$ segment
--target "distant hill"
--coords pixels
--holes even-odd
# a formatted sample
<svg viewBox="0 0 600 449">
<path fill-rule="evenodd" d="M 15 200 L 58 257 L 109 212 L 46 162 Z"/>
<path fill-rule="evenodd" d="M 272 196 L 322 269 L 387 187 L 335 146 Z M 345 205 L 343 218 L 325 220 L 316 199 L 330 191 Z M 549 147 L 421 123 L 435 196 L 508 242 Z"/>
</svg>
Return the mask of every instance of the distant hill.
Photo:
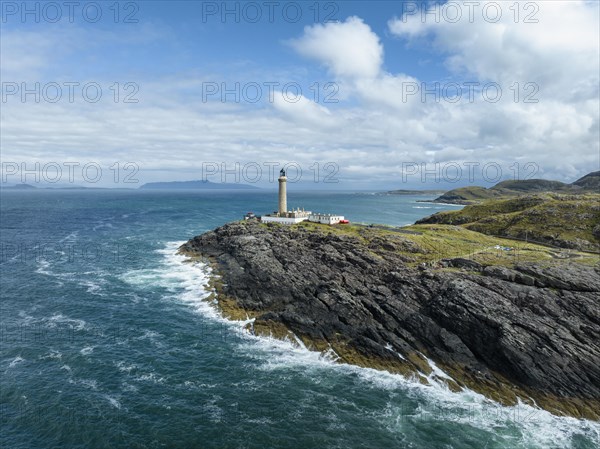
<svg viewBox="0 0 600 449">
<path fill-rule="evenodd" d="M 571 184 L 574 186 L 578 186 L 585 189 L 592 189 L 596 191 L 596 192 L 600 192 L 600 171 L 596 171 L 588 174 L 584 176 Z"/>
<path fill-rule="evenodd" d="M 4 189 L 19 190 L 25 190 L 36 189 L 36 187 L 29 184 L 16 184 L 18 185 L 10 186 L 1 186 L 0 188 Z"/>
<path fill-rule="evenodd" d="M 384 193 L 394 195 L 420 195 L 422 194 L 425 195 L 442 194 L 446 191 L 442 190 L 412 190 L 401 189 L 397 190 L 395 190 L 389 191 Z"/>
<path fill-rule="evenodd" d="M 541 179 L 530 179 L 526 180 L 509 180 L 503 181 L 490 188 L 496 191 L 512 191 L 532 193 L 533 192 L 569 190 L 569 185 L 561 182 Z"/>
<path fill-rule="evenodd" d="M 563 183 L 558 181 L 539 179 L 517 180 L 509 180 L 503 181 L 490 188 L 486 188 L 478 186 L 472 186 L 454 189 L 447 192 L 432 201 L 439 203 L 461 204 L 468 205 L 491 199 L 509 198 L 529 194 L 545 192 L 572 194 L 600 192 L 600 170 L 587 175 L 570 184 Z"/>
<path fill-rule="evenodd" d="M 531 195 L 525 195 L 513 198 L 487 201 L 467 206 L 459 211 L 441 212 L 425 218 L 416 223 L 420 224 L 439 224 L 458 225 L 484 234 L 524 239 L 566 248 L 596 251 L 600 251 L 600 194 L 572 194 L 542 193 Z"/>
<path fill-rule="evenodd" d="M 260 189 L 257 187 L 252 185 L 235 183 L 215 183 L 208 181 L 196 180 L 193 181 L 156 182 L 147 183 L 139 187 L 141 189 L 148 190 L 152 189 L 169 190 L 251 190 Z"/>
<path fill-rule="evenodd" d="M 433 202 L 455 204 L 470 204 L 489 199 L 497 198 L 503 195 L 501 192 L 479 186 L 470 186 L 468 187 L 464 187 L 451 190 L 431 201 Z"/>
</svg>

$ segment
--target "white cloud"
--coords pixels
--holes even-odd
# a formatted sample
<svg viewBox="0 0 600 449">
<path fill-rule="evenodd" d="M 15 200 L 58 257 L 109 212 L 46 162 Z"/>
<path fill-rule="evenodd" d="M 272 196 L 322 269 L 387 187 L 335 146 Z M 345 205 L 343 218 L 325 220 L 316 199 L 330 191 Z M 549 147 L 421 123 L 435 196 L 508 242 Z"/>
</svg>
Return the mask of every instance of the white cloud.
<svg viewBox="0 0 600 449">
<path fill-rule="evenodd" d="M 481 2 L 471 19 L 463 2 L 453 2 L 461 7 L 462 14 L 457 22 L 444 20 L 451 13 L 445 12 L 444 5 L 429 6 L 430 12 L 436 11 L 442 19 L 437 23 L 432 15 L 411 14 L 391 20 L 389 24 L 389 31 L 399 37 L 411 39 L 427 36 L 432 38 L 434 47 L 446 55 L 447 66 L 456 73 L 464 73 L 475 77 L 479 80 L 491 80 L 507 86 L 515 82 L 536 82 L 547 96 L 567 98 L 585 92 L 585 96 L 598 91 L 598 74 L 600 70 L 599 47 L 599 3 L 578 1 L 551 1 L 542 3 L 522 2 L 509 5 L 502 3 L 502 16 L 496 23 L 490 20 L 491 13 L 484 15 L 485 5 L 498 2 Z M 518 21 L 514 22 L 517 8 L 519 12 Z"/>
<path fill-rule="evenodd" d="M 274 100 L 273 105 L 275 109 L 281 112 L 291 119 L 292 122 L 300 126 L 308 126 L 322 128 L 334 126 L 336 122 L 330 110 L 323 106 L 301 95 L 296 97 L 284 96 L 283 93 L 279 93 L 273 97 Z"/>
<path fill-rule="evenodd" d="M 60 37 L 58 33 L 47 33 L 42 36 L 40 33 L 31 31 L 16 31 L 3 29 L 0 41 L 0 73 L 4 81 L 19 81 L 27 79 L 36 79 L 39 75 L 41 70 L 49 66 L 54 59 L 60 56 L 64 47 L 60 45 L 61 41 Z"/>
<path fill-rule="evenodd" d="M 344 22 L 333 22 L 306 27 L 303 36 L 290 42 L 293 48 L 301 54 L 314 59 L 326 65 L 331 72 L 340 78 L 367 78 L 376 76 L 379 72 L 383 59 L 383 48 L 378 37 L 363 20 L 357 17 L 350 17 Z"/>
</svg>

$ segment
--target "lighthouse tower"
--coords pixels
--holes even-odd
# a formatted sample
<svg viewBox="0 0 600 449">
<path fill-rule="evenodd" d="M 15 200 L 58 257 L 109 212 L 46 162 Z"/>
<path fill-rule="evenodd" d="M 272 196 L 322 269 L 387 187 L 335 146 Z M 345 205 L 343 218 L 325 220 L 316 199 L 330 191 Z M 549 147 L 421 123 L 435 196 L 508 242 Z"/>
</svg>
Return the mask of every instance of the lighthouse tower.
<svg viewBox="0 0 600 449">
<path fill-rule="evenodd" d="M 310 211 L 306 211 L 300 208 L 288 210 L 287 203 L 287 179 L 285 169 L 281 169 L 278 180 L 279 184 L 278 210 L 271 214 L 267 214 L 259 217 L 260 221 L 264 223 L 275 223 L 289 225 L 300 223 L 307 220 L 330 224 L 336 224 L 343 220 L 344 216 L 334 216 L 326 214 L 314 214 Z"/>
<path fill-rule="evenodd" d="M 280 177 L 278 178 L 279 186 L 279 194 L 278 213 L 281 215 L 285 215 L 287 212 L 287 192 L 286 188 L 287 180 L 285 170 L 281 168 L 280 173 Z"/>
</svg>

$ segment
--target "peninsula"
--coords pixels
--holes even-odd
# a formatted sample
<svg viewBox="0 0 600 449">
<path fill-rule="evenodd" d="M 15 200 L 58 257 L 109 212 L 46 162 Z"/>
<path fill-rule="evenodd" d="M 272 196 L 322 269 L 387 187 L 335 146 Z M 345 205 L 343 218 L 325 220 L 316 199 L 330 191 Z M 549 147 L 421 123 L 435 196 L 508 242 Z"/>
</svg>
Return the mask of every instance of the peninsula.
<svg viewBox="0 0 600 449">
<path fill-rule="evenodd" d="M 179 248 L 181 253 L 210 262 L 212 269 L 210 301 L 230 320 L 249 320 L 248 329 L 255 334 L 287 339 L 333 357 L 336 361 L 403 374 L 425 383 L 442 382 L 455 392 L 467 387 L 503 404 L 527 403 L 560 415 L 600 420 L 600 271 L 597 254 L 579 250 L 577 246 L 555 247 L 493 236 L 453 224 L 430 222 L 402 228 L 348 224 L 329 225 L 305 220 L 295 224 L 263 223 L 256 217 L 223 226 L 193 238 Z M 580 196 L 579 201 L 593 202 L 590 211 L 597 212 L 599 195 Z M 583 233 L 593 239 L 592 229 Z M 580 225 L 593 226 L 593 219 Z"/>
</svg>

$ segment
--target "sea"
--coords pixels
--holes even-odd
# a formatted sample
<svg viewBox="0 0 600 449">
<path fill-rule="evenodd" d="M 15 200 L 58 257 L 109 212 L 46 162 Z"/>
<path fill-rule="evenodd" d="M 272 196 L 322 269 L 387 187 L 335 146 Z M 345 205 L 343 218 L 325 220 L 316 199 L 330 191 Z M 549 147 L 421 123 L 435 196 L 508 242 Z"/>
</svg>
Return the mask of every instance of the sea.
<svg viewBox="0 0 600 449">
<path fill-rule="evenodd" d="M 10 449 L 62 448 L 287 448 L 294 449 L 359 448 L 472 449 L 600 448 L 600 423 L 554 415 L 524 404 L 504 407 L 472 391 L 454 393 L 438 383 L 427 385 L 389 373 L 336 363 L 333 357 L 312 352 L 296 344 L 247 334 L 244 323 L 222 319 L 207 298 L 208 267 L 177 254 L 177 247 L 191 237 L 240 218 L 247 212 L 268 213 L 276 207 L 276 191 L 251 191 L 38 190 L 32 191 L 1 191 L 0 447 Z M 384 195 L 373 192 L 289 192 L 288 206 L 346 215 L 350 221 L 401 226 L 438 211 L 452 209 L 456 206 L 417 202 L 427 196 Z"/>
</svg>

